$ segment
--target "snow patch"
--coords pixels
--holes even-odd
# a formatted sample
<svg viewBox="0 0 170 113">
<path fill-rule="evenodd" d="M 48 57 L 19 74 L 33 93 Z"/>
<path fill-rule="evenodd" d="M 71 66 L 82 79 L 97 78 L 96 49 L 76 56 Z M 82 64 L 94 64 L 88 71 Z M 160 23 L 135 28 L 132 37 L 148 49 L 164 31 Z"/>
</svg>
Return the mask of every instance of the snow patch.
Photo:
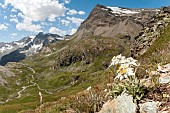
<svg viewBox="0 0 170 113">
<path fill-rule="evenodd" d="M 13 46 L 6 44 L 5 45 L 5 46 L 1 48 L 0 47 L 0 52 L 8 51 L 9 50 L 13 49 Z"/>
<path fill-rule="evenodd" d="M 33 44 L 35 45 L 32 46 L 32 50 L 33 49 L 35 53 L 40 50 L 42 49 L 43 45 L 42 43 L 38 45 Z"/>
<path fill-rule="evenodd" d="M 62 38 L 57 38 L 56 36 L 56 39 L 60 40 L 64 40 L 63 36 Z"/>
<path fill-rule="evenodd" d="M 29 36 L 31 39 L 32 42 L 36 36 Z"/>
<path fill-rule="evenodd" d="M 140 12 L 129 10 L 130 9 L 125 9 L 117 7 L 113 7 L 107 6 L 108 9 L 109 7 L 112 11 L 112 13 L 123 14 L 121 13 L 126 14 L 135 14 Z"/>
<path fill-rule="evenodd" d="M 23 47 L 24 46 L 24 42 L 18 43 L 20 42 L 15 42 L 15 45 L 16 43 L 19 47 Z"/>
</svg>

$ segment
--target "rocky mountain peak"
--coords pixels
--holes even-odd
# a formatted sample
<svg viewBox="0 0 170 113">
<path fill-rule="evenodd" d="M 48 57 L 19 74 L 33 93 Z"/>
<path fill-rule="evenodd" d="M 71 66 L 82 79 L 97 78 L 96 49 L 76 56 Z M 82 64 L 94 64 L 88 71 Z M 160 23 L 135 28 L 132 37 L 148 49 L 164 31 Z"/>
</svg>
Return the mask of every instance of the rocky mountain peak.
<svg viewBox="0 0 170 113">
<path fill-rule="evenodd" d="M 1 60 L 0 61 L 0 65 L 4 65 L 8 62 L 17 62 L 23 59 L 27 56 L 31 56 L 38 53 L 42 50 L 45 45 L 55 42 L 59 40 L 63 40 L 61 39 L 64 38 L 56 34 L 52 34 L 48 33 L 49 34 L 43 34 L 45 33 L 41 32 L 35 36 L 31 36 L 25 37 L 22 39 L 18 41 L 16 41 L 9 43 L 1 43 L 0 46 L 0 56 Z"/>
<path fill-rule="evenodd" d="M 73 36 L 76 37 L 79 39 L 83 37 L 94 36 L 112 37 L 116 37 L 122 35 L 127 35 L 131 37 L 136 37 L 139 33 L 147 24 L 159 11 L 159 9 L 134 9 L 117 7 L 113 7 L 100 5 L 98 4 L 92 11 L 86 20 L 82 23 L 78 29 L 78 32 Z"/>
</svg>

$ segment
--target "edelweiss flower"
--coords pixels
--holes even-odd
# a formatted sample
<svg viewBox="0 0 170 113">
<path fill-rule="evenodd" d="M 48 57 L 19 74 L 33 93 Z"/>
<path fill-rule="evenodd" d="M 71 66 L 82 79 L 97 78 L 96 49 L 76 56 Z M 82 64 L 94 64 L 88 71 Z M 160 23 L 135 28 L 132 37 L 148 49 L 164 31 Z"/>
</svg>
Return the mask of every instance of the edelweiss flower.
<svg viewBox="0 0 170 113">
<path fill-rule="evenodd" d="M 118 75 L 114 78 L 117 79 L 122 80 L 124 78 L 128 78 L 130 76 L 135 76 L 135 72 L 133 71 L 134 69 L 134 67 L 136 67 L 140 65 L 140 64 L 137 63 L 137 60 L 133 59 L 132 57 L 126 58 L 124 57 L 126 56 L 121 56 L 121 54 L 117 56 L 115 56 L 112 58 L 111 63 L 109 67 L 115 65 L 120 64 L 120 66 L 118 70 L 117 69 L 117 73 Z"/>
<path fill-rule="evenodd" d="M 140 64 L 137 64 L 137 60 L 133 59 L 132 57 L 126 58 L 124 57 L 126 56 L 122 56 L 121 54 L 115 57 L 116 56 L 114 56 L 111 61 L 111 63 L 109 67 L 113 66 L 114 65 L 121 64 L 125 64 L 131 66 L 137 66 Z"/>
<path fill-rule="evenodd" d="M 135 73 L 133 72 L 133 68 L 128 67 L 125 65 L 121 65 L 117 71 L 118 75 L 114 78 L 117 79 L 119 79 L 120 81 L 124 78 L 127 78 L 131 76 L 135 76 Z"/>
</svg>

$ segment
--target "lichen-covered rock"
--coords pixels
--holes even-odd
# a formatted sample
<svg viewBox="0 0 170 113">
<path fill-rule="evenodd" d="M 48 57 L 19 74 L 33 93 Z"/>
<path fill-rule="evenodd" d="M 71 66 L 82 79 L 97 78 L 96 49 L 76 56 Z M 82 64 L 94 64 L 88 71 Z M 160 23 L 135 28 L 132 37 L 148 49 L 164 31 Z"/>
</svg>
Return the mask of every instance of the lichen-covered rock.
<svg viewBox="0 0 170 113">
<path fill-rule="evenodd" d="M 159 103 L 152 101 L 154 102 L 148 102 L 141 104 L 139 104 L 140 108 L 140 113 L 158 113 L 158 111 L 157 104 Z"/>
<path fill-rule="evenodd" d="M 115 99 L 110 101 L 109 101 L 104 104 L 102 110 L 98 113 L 136 113 L 136 104 L 133 103 L 133 100 L 132 96 L 126 95 L 128 94 L 123 94 L 119 96 Z"/>
<path fill-rule="evenodd" d="M 152 71 L 151 74 L 152 75 L 156 76 L 154 75 L 160 75 L 159 80 L 160 85 L 161 84 L 165 84 L 170 82 L 170 64 L 167 64 L 163 66 L 158 65 L 157 71 Z"/>
</svg>

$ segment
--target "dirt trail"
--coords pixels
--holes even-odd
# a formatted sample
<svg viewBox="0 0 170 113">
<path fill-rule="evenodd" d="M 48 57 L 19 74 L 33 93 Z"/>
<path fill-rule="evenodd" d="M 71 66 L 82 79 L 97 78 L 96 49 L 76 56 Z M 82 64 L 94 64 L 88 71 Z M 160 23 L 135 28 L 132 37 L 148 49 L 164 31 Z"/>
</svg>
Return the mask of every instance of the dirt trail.
<svg viewBox="0 0 170 113">
<path fill-rule="evenodd" d="M 32 79 L 33 80 L 28 80 L 30 84 L 31 82 L 31 85 L 23 86 L 22 85 L 22 89 L 17 92 L 16 92 L 18 96 L 14 98 L 10 98 L 10 95 L 9 98 L 5 101 L 0 103 L 5 103 L 16 98 L 21 98 L 22 94 L 22 92 L 23 92 L 27 89 L 34 86 L 37 86 L 37 89 L 45 92 L 48 94 L 54 94 L 51 92 L 47 91 L 47 90 L 40 87 L 39 84 L 38 85 L 35 81 L 34 83 L 35 79 L 33 74 L 35 74 L 36 73 L 34 69 L 30 67 L 29 66 L 22 63 L 19 63 L 22 65 L 32 71 L 32 75 L 31 73 L 30 75 Z"/>
</svg>

